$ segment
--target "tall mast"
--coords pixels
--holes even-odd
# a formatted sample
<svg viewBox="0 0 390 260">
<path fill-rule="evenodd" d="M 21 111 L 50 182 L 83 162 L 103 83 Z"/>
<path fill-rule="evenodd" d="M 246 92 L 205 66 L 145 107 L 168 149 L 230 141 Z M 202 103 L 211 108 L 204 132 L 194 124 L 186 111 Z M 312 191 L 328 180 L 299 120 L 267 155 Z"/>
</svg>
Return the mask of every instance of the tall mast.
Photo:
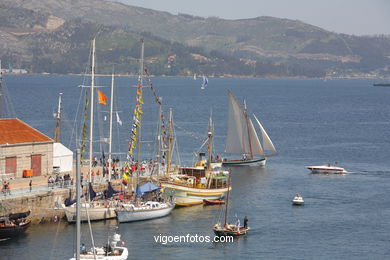
<svg viewBox="0 0 390 260">
<path fill-rule="evenodd" d="M 3 87 L 2 83 L 3 79 L 3 75 L 1 63 L 1 59 L 0 62 L 0 118 L 2 118 L 6 116 L 5 109 L 5 97 L 3 91 Z"/>
<path fill-rule="evenodd" d="M 110 106 L 110 114 L 109 133 L 109 149 L 108 160 L 109 164 L 108 168 L 109 172 L 108 180 L 110 181 L 111 180 L 112 170 L 112 124 L 113 106 L 114 88 L 114 73 L 112 73 L 111 85 L 111 89 Z"/>
<path fill-rule="evenodd" d="M 168 137 L 167 154 L 167 167 L 166 174 L 168 177 L 170 173 L 171 161 L 171 153 L 172 139 L 172 108 L 170 108 L 169 113 L 169 120 L 168 133 Z"/>
<path fill-rule="evenodd" d="M 141 39 L 141 46 L 140 63 L 139 80 L 138 84 L 140 85 L 140 89 L 141 95 L 139 96 L 142 96 L 143 81 L 144 65 L 144 41 L 145 40 Z M 141 153 L 141 120 L 139 123 L 138 136 L 137 145 L 138 143 L 137 152 L 137 161 L 140 162 L 141 158 L 140 159 Z"/>
<path fill-rule="evenodd" d="M 89 182 L 92 182 L 92 170 L 93 144 L 93 125 L 94 105 L 94 86 L 95 66 L 95 38 L 93 38 L 92 43 L 92 53 L 91 72 L 91 91 L 90 110 L 90 130 L 89 149 Z"/>
<path fill-rule="evenodd" d="M 253 159 L 253 154 L 251 142 L 249 126 L 249 120 L 247 112 L 246 102 L 244 99 L 244 115 L 246 123 L 246 126 L 248 138 L 250 153 L 250 159 Z"/>
<path fill-rule="evenodd" d="M 62 93 L 59 94 L 58 104 L 57 113 L 55 114 L 56 124 L 54 132 L 54 142 L 59 142 L 60 135 L 60 131 L 61 115 L 61 97 Z"/>
<path fill-rule="evenodd" d="M 77 149 L 76 152 L 76 198 L 77 202 L 76 207 L 76 260 L 80 260 L 80 250 L 81 230 L 81 224 L 80 226 L 81 218 L 81 205 L 80 201 L 81 193 L 81 171 L 80 167 L 81 157 L 81 153 L 80 149 Z"/>
<path fill-rule="evenodd" d="M 230 190 L 231 184 L 230 186 L 231 180 L 231 171 L 229 170 L 228 188 L 227 194 L 226 205 L 225 212 L 224 227 L 228 226 L 227 225 L 227 216 L 228 212 L 229 196 Z"/>
<path fill-rule="evenodd" d="M 212 152 L 213 131 L 212 121 L 212 117 L 210 114 L 209 122 L 208 139 L 208 161 L 207 168 L 210 172 L 211 168 Z"/>
</svg>

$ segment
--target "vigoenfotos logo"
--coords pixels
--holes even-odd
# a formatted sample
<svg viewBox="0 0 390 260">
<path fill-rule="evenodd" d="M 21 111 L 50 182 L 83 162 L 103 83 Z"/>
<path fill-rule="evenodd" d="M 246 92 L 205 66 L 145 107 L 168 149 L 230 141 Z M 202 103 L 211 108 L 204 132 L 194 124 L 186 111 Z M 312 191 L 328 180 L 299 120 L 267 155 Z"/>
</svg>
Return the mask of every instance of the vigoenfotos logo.
<svg viewBox="0 0 390 260">
<path fill-rule="evenodd" d="M 234 240 L 233 236 L 216 236 L 212 237 L 207 235 L 190 234 L 182 235 L 164 235 L 160 234 L 156 236 L 154 236 L 155 243 L 159 243 L 165 245 L 169 243 L 215 243 L 213 242 L 220 243 L 232 243 Z"/>
</svg>

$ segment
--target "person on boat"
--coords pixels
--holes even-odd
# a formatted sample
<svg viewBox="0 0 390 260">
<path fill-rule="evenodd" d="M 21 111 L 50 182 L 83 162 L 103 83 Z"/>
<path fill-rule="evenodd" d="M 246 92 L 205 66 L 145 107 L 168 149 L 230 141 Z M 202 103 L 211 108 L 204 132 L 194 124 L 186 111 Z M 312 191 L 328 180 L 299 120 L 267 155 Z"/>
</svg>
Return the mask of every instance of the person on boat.
<svg viewBox="0 0 390 260">
<path fill-rule="evenodd" d="M 248 226 L 248 218 L 246 215 L 244 218 L 244 228 L 247 228 Z"/>
<path fill-rule="evenodd" d="M 83 254 L 87 254 L 86 248 L 84 243 L 82 243 L 82 245 L 80 247 L 80 253 Z"/>
<path fill-rule="evenodd" d="M 247 159 L 247 155 L 245 154 L 243 154 L 243 160 L 246 161 Z"/>
</svg>

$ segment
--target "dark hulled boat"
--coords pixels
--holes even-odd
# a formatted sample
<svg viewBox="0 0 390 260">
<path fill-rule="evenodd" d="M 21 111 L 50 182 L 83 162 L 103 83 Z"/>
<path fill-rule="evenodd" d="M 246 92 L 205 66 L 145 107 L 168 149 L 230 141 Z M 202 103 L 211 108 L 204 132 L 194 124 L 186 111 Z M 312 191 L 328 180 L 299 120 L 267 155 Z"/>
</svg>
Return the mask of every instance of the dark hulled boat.
<svg viewBox="0 0 390 260">
<path fill-rule="evenodd" d="M 31 211 L 17 213 L 13 214 L 9 214 L 4 216 L 0 216 L 0 238 L 12 238 L 17 236 L 25 232 L 25 231 L 29 226 L 31 222 L 32 221 L 25 219 L 29 216 L 30 212 Z"/>
</svg>

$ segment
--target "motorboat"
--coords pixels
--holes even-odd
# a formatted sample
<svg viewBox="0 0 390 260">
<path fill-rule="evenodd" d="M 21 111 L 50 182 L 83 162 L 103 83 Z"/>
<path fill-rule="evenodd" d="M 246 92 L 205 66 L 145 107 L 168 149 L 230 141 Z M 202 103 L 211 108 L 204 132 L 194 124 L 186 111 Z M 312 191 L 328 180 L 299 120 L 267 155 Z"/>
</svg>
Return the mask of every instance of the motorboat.
<svg viewBox="0 0 390 260">
<path fill-rule="evenodd" d="M 308 166 L 304 167 L 308 169 L 314 174 L 318 174 L 316 173 L 323 174 L 344 174 L 348 173 L 344 168 L 336 166 L 334 166 L 330 164 L 325 164 L 327 165 L 313 166 Z"/>
<path fill-rule="evenodd" d="M 294 196 L 294 197 L 292 201 L 292 204 L 295 205 L 303 205 L 304 203 L 303 197 L 298 193 Z"/>
</svg>

